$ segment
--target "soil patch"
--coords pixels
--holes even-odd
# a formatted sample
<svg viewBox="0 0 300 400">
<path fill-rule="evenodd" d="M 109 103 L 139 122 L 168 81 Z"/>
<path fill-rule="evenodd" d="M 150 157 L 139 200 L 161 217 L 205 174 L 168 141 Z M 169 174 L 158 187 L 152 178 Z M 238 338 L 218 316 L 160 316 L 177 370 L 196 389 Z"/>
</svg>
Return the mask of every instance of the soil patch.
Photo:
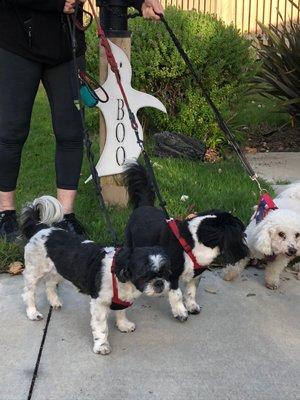
<svg viewBox="0 0 300 400">
<path fill-rule="evenodd" d="M 264 152 L 296 152 L 300 151 L 300 127 L 295 128 L 288 126 L 278 130 L 274 130 L 277 128 L 272 128 L 266 124 L 263 124 L 255 129 L 248 127 L 244 128 L 245 135 L 247 138 L 244 145 L 245 151 L 249 153 Z"/>
</svg>

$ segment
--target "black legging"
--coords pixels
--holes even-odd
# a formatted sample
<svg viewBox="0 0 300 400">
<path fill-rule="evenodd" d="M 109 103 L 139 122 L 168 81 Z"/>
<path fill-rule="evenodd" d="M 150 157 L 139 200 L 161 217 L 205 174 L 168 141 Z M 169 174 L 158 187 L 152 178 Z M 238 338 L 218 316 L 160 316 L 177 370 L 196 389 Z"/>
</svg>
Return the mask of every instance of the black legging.
<svg viewBox="0 0 300 400">
<path fill-rule="evenodd" d="M 82 162 L 83 150 L 83 132 L 79 113 L 73 101 L 76 94 L 76 86 L 72 62 L 64 63 L 54 67 L 48 67 L 42 64 L 34 62 L 0 48 L 0 191 L 7 192 L 15 190 L 20 166 L 22 148 L 28 136 L 33 105 L 40 82 L 42 82 L 47 94 L 51 108 L 53 128 L 56 140 L 56 155 L 55 160 L 57 187 L 61 189 L 77 190 Z M 83 65 L 83 58 L 78 60 L 79 64 Z"/>
</svg>

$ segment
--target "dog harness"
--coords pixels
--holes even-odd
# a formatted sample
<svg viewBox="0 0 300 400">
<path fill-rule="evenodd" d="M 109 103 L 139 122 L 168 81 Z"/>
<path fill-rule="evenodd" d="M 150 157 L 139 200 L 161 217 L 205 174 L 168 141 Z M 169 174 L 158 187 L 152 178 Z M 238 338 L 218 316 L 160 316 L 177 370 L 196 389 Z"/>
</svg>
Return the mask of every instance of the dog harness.
<svg viewBox="0 0 300 400">
<path fill-rule="evenodd" d="M 254 217 L 256 221 L 256 224 L 260 223 L 269 213 L 270 211 L 278 209 L 278 208 L 271 197 L 267 192 L 260 197 L 257 210 Z M 272 254 L 274 255 L 265 255 L 265 256 L 260 262 L 264 264 L 267 264 L 268 262 L 272 262 L 276 260 L 276 255 Z M 250 266 L 253 261 L 254 260 L 250 260 Z M 256 260 L 253 262 L 256 263 Z"/>
<path fill-rule="evenodd" d="M 255 216 L 256 224 L 260 223 L 268 214 L 271 210 L 274 210 L 278 209 L 278 208 L 271 197 L 267 192 L 260 197 L 257 210 L 255 214 Z"/>
<path fill-rule="evenodd" d="M 168 219 L 170 220 L 167 220 L 167 223 L 172 232 L 179 242 L 182 247 L 184 251 L 189 257 L 193 263 L 194 274 L 194 278 L 195 277 L 201 274 L 204 270 L 208 269 L 208 267 L 201 266 L 197 261 L 197 260 L 193 252 L 191 247 L 187 242 L 182 236 L 180 233 L 180 231 L 176 220 L 172 219 Z"/>
<path fill-rule="evenodd" d="M 118 249 L 117 249 L 112 261 L 111 270 L 112 277 L 113 295 L 112 302 L 110 306 L 111 311 L 112 310 L 121 310 L 126 309 L 131 306 L 133 306 L 131 302 L 124 301 L 119 298 L 118 291 L 118 284 L 117 279 L 115 273 L 115 266 L 116 268 L 115 257 L 118 252 L 119 252 L 120 248 Z"/>
</svg>

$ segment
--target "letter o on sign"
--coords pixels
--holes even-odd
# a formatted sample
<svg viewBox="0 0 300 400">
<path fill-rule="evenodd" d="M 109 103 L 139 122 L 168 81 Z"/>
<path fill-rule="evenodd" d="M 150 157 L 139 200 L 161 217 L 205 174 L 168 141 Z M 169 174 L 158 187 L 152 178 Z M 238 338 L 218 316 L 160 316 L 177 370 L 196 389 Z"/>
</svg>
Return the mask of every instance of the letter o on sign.
<svg viewBox="0 0 300 400">
<path fill-rule="evenodd" d="M 125 137 L 125 127 L 122 123 L 118 123 L 116 127 L 116 138 L 119 143 L 122 143 L 124 141 Z"/>
<path fill-rule="evenodd" d="M 119 166 L 120 166 L 124 165 L 126 157 L 125 149 L 121 146 L 119 146 L 116 151 L 116 161 Z"/>
</svg>

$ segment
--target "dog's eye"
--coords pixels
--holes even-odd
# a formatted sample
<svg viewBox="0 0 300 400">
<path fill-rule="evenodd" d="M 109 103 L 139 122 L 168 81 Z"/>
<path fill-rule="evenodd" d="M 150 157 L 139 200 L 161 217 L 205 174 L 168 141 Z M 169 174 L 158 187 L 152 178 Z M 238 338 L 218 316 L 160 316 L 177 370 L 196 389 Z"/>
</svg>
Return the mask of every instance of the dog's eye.
<svg viewBox="0 0 300 400">
<path fill-rule="evenodd" d="M 279 237 L 281 237 L 282 239 L 286 239 L 286 236 L 284 232 L 280 232 L 278 233 Z"/>
<path fill-rule="evenodd" d="M 295 236 L 296 240 L 297 239 L 300 237 L 300 233 L 296 233 Z"/>
</svg>

